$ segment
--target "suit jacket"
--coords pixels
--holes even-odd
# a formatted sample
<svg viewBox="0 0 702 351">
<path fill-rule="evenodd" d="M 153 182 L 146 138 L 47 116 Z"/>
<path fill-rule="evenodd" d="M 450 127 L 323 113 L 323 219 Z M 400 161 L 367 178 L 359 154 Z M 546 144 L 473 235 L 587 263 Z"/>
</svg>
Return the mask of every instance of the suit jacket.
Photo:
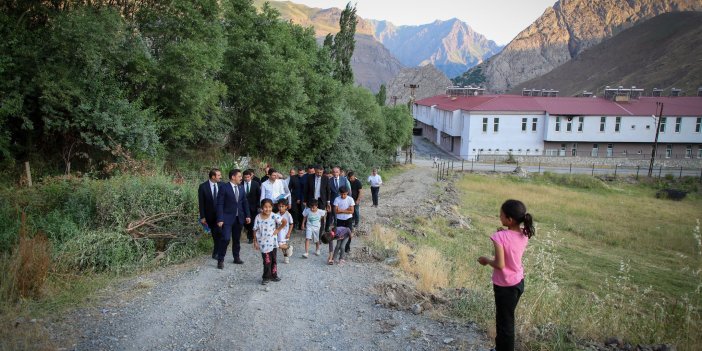
<svg viewBox="0 0 702 351">
<path fill-rule="evenodd" d="M 299 175 L 294 175 L 296 176 L 290 176 L 288 180 L 288 189 L 290 190 L 291 198 L 291 203 L 294 204 L 294 201 L 301 200 L 301 196 L 302 191 L 301 186 L 301 181 Z"/>
<path fill-rule="evenodd" d="M 260 201 L 259 203 L 260 195 L 261 191 L 260 184 L 253 179 L 251 182 L 249 193 L 247 194 L 247 198 L 250 212 L 254 217 L 258 212 L 260 205 Z M 242 180 L 242 186 L 244 183 Z"/>
<path fill-rule="evenodd" d="M 339 188 L 344 187 L 346 187 L 350 195 L 351 191 L 351 185 L 346 176 L 340 176 L 339 178 L 338 185 L 338 189 L 337 187 L 333 177 L 329 179 L 330 198 L 329 196 L 329 198 L 332 205 L 333 205 L 333 201 L 340 195 L 339 190 Z"/>
<path fill-rule="evenodd" d="M 199 206 L 200 218 L 205 218 L 208 223 L 211 226 L 215 224 L 217 217 L 216 199 L 213 196 L 211 188 L 210 188 L 209 180 L 201 184 L 198 189 L 198 200 Z M 221 190 L 221 183 L 217 183 L 218 189 Z"/>
<path fill-rule="evenodd" d="M 323 203 L 318 204 L 320 208 L 324 208 L 326 206 L 326 202 L 329 201 L 330 196 L 329 181 L 328 177 L 322 175 L 320 183 L 320 196 L 319 200 Z M 315 183 L 316 175 L 311 175 L 307 177 L 306 186 L 306 192 L 305 197 L 306 203 L 313 199 L 315 199 L 314 195 L 315 189 Z"/>
<path fill-rule="evenodd" d="M 239 198 L 237 202 L 231 182 L 221 183 L 218 194 L 217 207 L 217 222 L 224 222 L 224 225 L 230 225 L 237 221 L 241 224 L 245 224 L 245 219 L 250 217 L 249 205 L 245 195 L 243 183 L 238 185 Z"/>
</svg>

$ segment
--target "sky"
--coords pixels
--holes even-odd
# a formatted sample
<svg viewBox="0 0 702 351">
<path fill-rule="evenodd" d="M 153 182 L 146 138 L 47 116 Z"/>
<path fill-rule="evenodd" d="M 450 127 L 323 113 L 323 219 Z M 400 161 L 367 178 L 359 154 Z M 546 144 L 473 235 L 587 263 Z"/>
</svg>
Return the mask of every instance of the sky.
<svg viewBox="0 0 702 351">
<path fill-rule="evenodd" d="M 457 18 L 464 21 L 475 30 L 500 45 L 506 44 L 541 15 L 547 8 L 552 6 L 557 0 L 426 0 L 422 1 L 412 0 L 354 0 L 350 2 L 357 5 L 357 14 L 361 17 L 367 19 L 387 20 L 396 25 L 416 25 L 430 23 L 436 20 L 447 20 L 453 18 Z M 344 8 L 348 0 L 291 0 L 292 2 L 306 5 L 310 7 L 326 8 L 333 7 Z"/>
</svg>

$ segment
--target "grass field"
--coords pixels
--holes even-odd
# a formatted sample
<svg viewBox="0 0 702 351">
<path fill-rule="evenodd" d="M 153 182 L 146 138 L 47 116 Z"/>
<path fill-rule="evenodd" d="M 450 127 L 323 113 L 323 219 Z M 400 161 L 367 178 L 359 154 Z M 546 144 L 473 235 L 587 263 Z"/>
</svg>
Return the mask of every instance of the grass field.
<svg viewBox="0 0 702 351">
<path fill-rule="evenodd" d="M 450 264 L 439 269 L 449 272 L 448 281 L 438 286 L 467 288 L 472 292 L 455 303 L 451 311 L 458 317 L 476 321 L 492 333 L 494 328 L 492 291 L 490 280 L 491 270 L 476 263 L 477 256 L 493 254 L 489 237 L 499 225 L 499 207 L 504 200 L 511 198 L 523 200 L 537 222 L 537 234 L 530 241 L 524 260 L 526 275 L 526 289 L 517 311 L 519 338 L 526 349 L 569 349 L 586 340 L 602 341 L 609 336 L 618 336 L 633 344 L 673 343 L 681 350 L 692 350 L 702 343 L 700 311 L 702 307 L 702 248 L 700 241 L 699 220 L 702 216 L 702 199 L 696 193 L 680 202 L 656 199 L 653 187 L 623 181 L 606 183 L 591 177 L 556 176 L 549 175 L 526 179 L 506 176 L 466 175 L 455 183 L 462 197 L 457 212 L 472 219 L 469 229 L 451 228 L 447 218 L 415 219 L 416 225 L 426 236 L 398 233 L 408 241 L 419 262 L 425 246 L 436 249 Z"/>
</svg>

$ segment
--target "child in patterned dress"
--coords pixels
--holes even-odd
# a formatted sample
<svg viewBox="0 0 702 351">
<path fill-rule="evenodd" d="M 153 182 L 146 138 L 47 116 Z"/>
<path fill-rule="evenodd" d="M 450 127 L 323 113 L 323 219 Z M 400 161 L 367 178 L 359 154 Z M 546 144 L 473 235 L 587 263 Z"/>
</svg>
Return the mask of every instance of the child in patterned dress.
<svg viewBox="0 0 702 351">
<path fill-rule="evenodd" d="M 263 269 L 262 284 L 266 286 L 270 280 L 276 282 L 282 280 L 278 277 L 276 257 L 278 244 L 278 234 L 287 225 L 287 221 L 278 214 L 272 213 L 273 205 L 272 200 L 268 199 L 264 199 L 261 203 L 261 212 L 255 217 L 253 229 L 257 240 L 254 243 L 254 249 L 261 251 L 263 263 Z"/>
</svg>

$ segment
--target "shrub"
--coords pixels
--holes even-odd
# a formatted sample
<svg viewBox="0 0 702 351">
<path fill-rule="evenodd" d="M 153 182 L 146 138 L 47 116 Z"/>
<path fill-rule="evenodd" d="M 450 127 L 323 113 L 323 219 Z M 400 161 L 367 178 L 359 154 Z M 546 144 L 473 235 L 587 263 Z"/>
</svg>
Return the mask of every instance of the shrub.
<svg viewBox="0 0 702 351">
<path fill-rule="evenodd" d="M 135 240 L 121 232 L 105 230 L 95 230 L 84 232 L 72 238 L 63 244 L 56 254 L 56 261 L 60 269 L 70 271 L 70 270 L 120 273 L 135 268 L 139 268 L 150 262 L 156 256 L 154 242 L 150 240 Z"/>
<path fill-rule="evenodd" d="M 10 259 L 9 272 L 8 280 L 12 282 L 7 295 L 12 300 L 19 297 L 26 298 L 35 298 L 39 297 L 50 267 L 51 259 L 51 246 L 45 235 L 38 234 L 33 237 L 28 236 L 26 228 L 26 215 L 22 213 L 21 223 L 19 231 L 19 242 Z"/>
</svg>

